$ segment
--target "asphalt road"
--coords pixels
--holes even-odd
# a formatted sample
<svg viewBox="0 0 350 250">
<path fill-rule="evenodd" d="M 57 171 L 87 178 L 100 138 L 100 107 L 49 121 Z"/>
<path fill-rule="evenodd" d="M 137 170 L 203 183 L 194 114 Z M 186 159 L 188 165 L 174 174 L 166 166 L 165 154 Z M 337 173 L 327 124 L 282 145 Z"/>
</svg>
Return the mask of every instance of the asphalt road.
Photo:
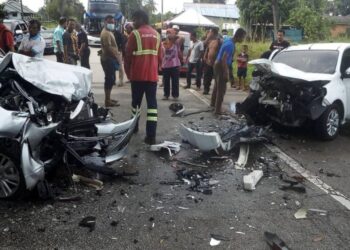
<svg viewBox="0 0 350 250">
<path fill-rule="evenodd" d="M 318 186 L 306 180 L 302 185 L 306 187 L 306 193 L 279 190 L 284 183 L 280 179 L 280 175 L 300 175 L 290 167 L 294 163 L 282 160 L 263 145 L 252 147 L 246 170 L 235 170 L 231 164 L 239 157 L 237 149 L 227 155 L 229 159 L 215 160 L 184 144 L 177 158 L 206 165 L 206 168 L 192 167 L 202 173 L 207 173 L 216 184 L 212 187 L 213 194 L 206 194 L 190 191 L 188 185 L 165 185 L 160 183 L 177 181 L 176 170 L 189 167 L 175 161 L 169 161 L 166 154 L 157 154 L 149 151 L 147 146 L 142 143 L 144 137 L 145 111 L 140 122 L 140 132 L 132 138 L 127 158 L 114 166 L 117 170 L 130 172 L 139 171 L 139 176 L 110 180 L 104 179 L 105 186 L 102 192 L 97 193 L 94 189 L 80 185 L 61 190 L 61 196 L 78 195 L 82 197 L 81 201 L 63 203 L 51 201 L 45 202 L 33 200 L 17 202 L 0 202 L 0 249 L 214 249 L 269 249 L 263 237 L 265 231 L 276 233 L 292 249 L 349 249 L 350 235 L 350 213 L 346 207 L 321 190 Z M 346 196 L 350 198 L 349 169 L 350 158 L 347 153 L 349 138 L 348 128 L 344 128 L 339 138 L 331 142 L 320 142 L 308 131 L 303 130 L 291 131 L 271 132 L 274 144 L 312 174 Z M 168 140 L 181 142 L 178 131 L 180 124 L 222 124 L 210 113 L 204 113 L 183 118 L 172 118 L 168 108 L 172 101 L 161 101 L 162 89 L 158 89 L 159 111 L 158 142 Z M 124 87 L 114 89 L 113 96 L 120 101 L 121 106 L 113 109 L 114 119 L 122 122 L 130 117 L 130 87 L 127 83 Z M 261 181 L 254 192 L 244 191 L 242 187 L 243 176 L 253 168 L 259 168 L 264 161 L 271 161 L 269 172 Z M 95 49 L 92 50 L 91 63 L 94 75 L 93 91 L 99 104 L 103 104 L 103 74 Z M 181 90 L 180 101 L 189 109 L 206 109 L 205 99 L 195 91 Z M 79 222 L 86 216 L 96 216 L 96 228 L 91 233 L 88 228 L 79 227 Z M 246 94 L 228 89 L 225 104 L 243 99 Z M 297 219 L 293 216 L 300 208 L 325 210 L 323 211 L 309 211 L 306 219 Z M 213 233 L 217 239 L 221 238 L 221 243 L 215 247 L 209 246 Z M 281 138 L 279 134 L 288 134 L 287 140 Z"/>
</svg>

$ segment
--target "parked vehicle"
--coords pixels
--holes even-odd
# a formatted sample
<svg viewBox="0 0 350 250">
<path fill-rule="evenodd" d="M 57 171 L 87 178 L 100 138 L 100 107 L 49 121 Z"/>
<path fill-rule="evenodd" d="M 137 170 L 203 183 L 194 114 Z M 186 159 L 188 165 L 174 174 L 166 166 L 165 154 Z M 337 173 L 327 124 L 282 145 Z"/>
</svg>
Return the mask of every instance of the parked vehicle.
<svg viewBox="0 0 350 250">
<path fill-rule="evenodd" d="M 122 25 L 120 25 L 121 19 L 118 18 L 123 16 L 120 11 L 120 0 L 88 0 L 88 9 L 86 13 L 85 12 L 84 26 L 87 32 L 88 36 L 88 42 L 90 46 L 101 47 L 100 34 L 104 26 L 104 20 L 107 15 L 111 15 L 116 18 L 117 25 L 115 25 L 121 29 Z"/>
<path fill-rule="evenodd" d="M 0 199 L 21 197 L 26 191 L 35 189 L 36 186 L 45 186 L 47 174 L 60 166 L 64 166 L 72 171 L 77 168 L 93 171 L 103 174 L 114 175 L 115 171 L 107 165 L 118 160 L 126 154 L 126 150 L 139 116 L 138 112 L 132 119 L 118 124 L 112 122 L 106 109 L 100 107 L 96 104 L 90 91 L 92 76 L 91 71 L 84 68 L 58 63 L 43 59 L 37 60 L 15 53 L 9 53 L 2 61 L 0 65 L 0 114 L 2 118 L 0 122 Z"/>
<path fill-rule="evenodd" d="M 27 33 L 28 31 L 28 27 L 26 23 L 24 21 L 20 20 L 5 19 L 3 22 L 4 25 L 12 32 L 14 36 L 14 40 L 15 44 L 14 44 L 16 49 L 18 48 L 23 38 L 23 35 Z"/>
<path fill-rule="evenodd" d="M 238 111 L 248 114 L 255 121 L 271 121 L 282 125 L 289 126 L 298 127 L 310 122 L 315 126 L 315 130 L 320 137 L 324 139 L 333 139 L 338 135 L 340 126 L 346 122 L 350 117 L 350 44 L 341 43 L 321 44 L 310 44 L 294 46 L 288 48 L 277 53 L 275 52 L 271 55 L 270 60 L 262 59 L 252 61 L 249 63 L 255 65 L 256 69 L 251 86 L 252 91 L 247 99 L 241 104 L 237 106 Z"/>
<path fill-rule="evenodd" d="M 55 31 L 48 29 L 44 29 L 46 30 L 41 30 L 41 32 L 40 32 L 45 41 L 46 45 L 44 53 L 48 55 L 54 54 L 53 36 L 53 32 Z"/>
</svg>

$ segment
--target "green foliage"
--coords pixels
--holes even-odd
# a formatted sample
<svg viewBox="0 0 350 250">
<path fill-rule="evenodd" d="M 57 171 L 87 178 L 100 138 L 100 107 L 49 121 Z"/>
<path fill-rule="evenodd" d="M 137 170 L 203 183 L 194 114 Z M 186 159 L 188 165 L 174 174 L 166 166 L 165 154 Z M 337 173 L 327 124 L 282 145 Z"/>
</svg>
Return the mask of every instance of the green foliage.
<svg viewBox="0 0 350 250">
<path fill-rule="evenodd" d="M 51 0 L 46 3 L 45 7 L 40 10 L 40 13 L 44 16 L 49 17 L 47 18 L 53 20 L 57 20 L 62 16 L 71 17 L 77 19 L 78 21 L 82 21 L 84 11 L 84 7 L 79 1 L 75 0 Z"/>
<path fill-rule="evenodd" d="M 131 19 L 132 13 L 137 10 L 140 9 L 145 10 L 149 15 L 150 16 L 156 12 L 157 8 L 156 4 L 154 0 L 121 0 L 120 2 L 122 14 L 129 19 Z"/>
<path fill-rule="evenodd" d="M 299 6 L 293 9 L 290 14 L 289 23 L 297 28 L 303 29 L 304 35 L 304 39 L 308 41 L 315 41 L 324 40 L 329 35 L 330 29 L 330 24 L 326 18 L 324 18 L 323 14 L 325 6 L 324 1 L 309 1 L 301 0 Z"/>
<path fill-rule="evenodd" d="M 341 15 L 344 16 L 350 15 L 350 1 L 348 0 L 335 0 L 331 1 L 328 1 L 327 4 L 327 8 L 326 6 L 327 13 L 333 13 L 334 17 L 335 16 Z"/>
</svg>

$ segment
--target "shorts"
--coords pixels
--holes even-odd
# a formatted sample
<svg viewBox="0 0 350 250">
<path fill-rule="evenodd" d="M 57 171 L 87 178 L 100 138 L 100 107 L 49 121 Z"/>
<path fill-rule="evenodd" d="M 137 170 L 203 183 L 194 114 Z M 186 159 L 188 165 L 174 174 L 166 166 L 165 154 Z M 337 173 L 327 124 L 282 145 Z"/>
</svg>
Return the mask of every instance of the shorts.
<svg viewBox="0 0 350 250">
<path fill-rule="evenodd" d="M 237 72 L 237 76 L 240 77 L 246 78 L 247 74 L 247 68 L 238 68 Z"/>
</svg>

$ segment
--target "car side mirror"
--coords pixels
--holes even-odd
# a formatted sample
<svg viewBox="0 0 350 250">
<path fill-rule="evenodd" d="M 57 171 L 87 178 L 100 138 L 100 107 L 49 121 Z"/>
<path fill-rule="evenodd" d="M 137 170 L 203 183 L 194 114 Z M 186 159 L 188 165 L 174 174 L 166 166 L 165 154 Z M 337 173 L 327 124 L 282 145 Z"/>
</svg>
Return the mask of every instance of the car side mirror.
<svg viewBox="0 0 350 250">
<path fill-rule="evenodd" d="M 342 78 L 350 78 L 350 67 L 349 68 L 348 67 L 342 75 Z"/>
</svg>

